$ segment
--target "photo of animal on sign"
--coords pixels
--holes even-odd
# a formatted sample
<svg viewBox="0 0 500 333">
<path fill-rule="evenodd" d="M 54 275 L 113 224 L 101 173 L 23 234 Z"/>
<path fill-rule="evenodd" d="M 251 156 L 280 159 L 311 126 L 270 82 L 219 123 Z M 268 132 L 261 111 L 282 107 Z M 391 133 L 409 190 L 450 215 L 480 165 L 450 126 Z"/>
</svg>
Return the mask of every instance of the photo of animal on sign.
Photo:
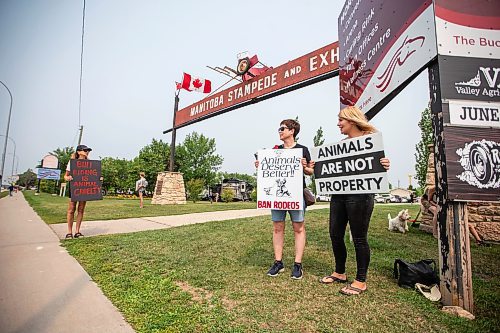
<svg viewBox="0 0 500 333">
<path fill-rule="evenodd" d="M 314 169 L 315 181 L 316 188 L 319 195 L 340 194 L 383 193 L 389 192 L 388 180 L 386 171 L 380 163 L 380 158 L 384 157 L 382 133 L 378 132 L 373 134 L 345 140 L 335 143 L 312 148 L 312 159 L 316 161 Z"/>
<path fill-rule="evenodd" d="M 290 210 L 303 210 L 303 168 L 301 164 L 302 153 L 302 149 L 265 149 L 258 151 L 258 159 L 259 163 L 257 171 L 257 209 Z"/>
</svg>

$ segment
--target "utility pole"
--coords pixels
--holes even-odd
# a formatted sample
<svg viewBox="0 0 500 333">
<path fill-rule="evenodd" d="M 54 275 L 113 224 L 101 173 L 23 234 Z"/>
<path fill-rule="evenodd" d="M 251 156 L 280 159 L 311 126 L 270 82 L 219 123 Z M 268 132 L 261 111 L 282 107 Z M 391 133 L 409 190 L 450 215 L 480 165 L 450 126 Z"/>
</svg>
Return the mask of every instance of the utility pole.
<svg viewBox="0 0 500 333">
<path fill-rule="evenodd" d="M 4 144 L 2 160 L 1 167 L 0 184 L 0 188 L 3 183 L 4 170 L 6 153 L 7 143 L 8 138 L 9 134 L 10 122 L 12 109 L 13 99 L 12 95 L 9 89 L 5 83 L 1 81 L 0 82 L 7 90 L 9 94 L 10 98 L 10 105 L 8 118 L 6 131 Z"/>
<path fill-rule="evenodd" d="M 81 143 L 83 132 L 83 125 L 81 125 L 79 130 L 80 132 L 79 136 L 78 145 L 82 144 Z"/>
</svg>

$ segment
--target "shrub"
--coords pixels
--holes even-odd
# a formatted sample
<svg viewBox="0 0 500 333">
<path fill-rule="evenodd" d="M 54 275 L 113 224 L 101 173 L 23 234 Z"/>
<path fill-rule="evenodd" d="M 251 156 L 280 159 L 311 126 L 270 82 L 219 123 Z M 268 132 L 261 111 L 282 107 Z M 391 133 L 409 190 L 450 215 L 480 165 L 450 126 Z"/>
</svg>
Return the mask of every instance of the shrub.
<svg viewBox="0 0 500 333">
<path fill-rule="evenodd" d="M 188 181 L 186 185 L 186 189 L 188 193 L 188 199 L 193 201 L 194 204 L 199 198 L 203 190 L 204 186 L 204 181 L 201 179 L 192 179 Z"/>
<path fill-rule="evenodd" d="M 229 202 L 233 201 L 234 196 L 234 192 L 230 189 L 224 189 L 221 194 L 221 200 L 226 203 Z"/>
<path fill-rule="evenodd" d="M 257 191 L 255 188 L 250 195 L 250 199 L 255 202 L 257 201 Z"/>
</svg>

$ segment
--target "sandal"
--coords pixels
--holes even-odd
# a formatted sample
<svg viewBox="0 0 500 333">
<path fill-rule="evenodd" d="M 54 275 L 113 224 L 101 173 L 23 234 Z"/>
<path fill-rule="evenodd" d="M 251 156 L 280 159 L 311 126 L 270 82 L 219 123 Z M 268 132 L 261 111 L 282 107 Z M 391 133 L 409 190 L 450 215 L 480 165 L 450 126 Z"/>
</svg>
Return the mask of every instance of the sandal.
<svg viewBox="0 0 500 333">
<path fill-rule="evenodd" d="M 78 232 L 79 233 L 75 233 L 73 237 L 76 238 L 83 237 L 84 235 L 82 233 Z"/>
<path fill-rule="evenodd" d="M 72 239 L 73 237 L 74 236 L 70 233 L 69 233 L 65 235 L 65 239 Z"/>
<path fill-rule="evenodd" d="M 331 284 L 336 282 L 341 283 L 346 283 L 347 281 L 347 279 L 341 279 L 335 276 L 331 275 L 327 276 L 325 276 L 319 279 L 319 282 L 323 284 Z M 331 280 L 329 281 L 325 280 L 327 279 Z"/>
<path fill-rule="evenodd" d="M 348 284 L 338 292 L 342 293 L 341 294 L 349 296 L 356 296 L 361 294 L 367 291 L 367 288 L 363 289 L 360 289 L 352 286 L 352 284 Z M 346 290 L 349 290 L 353 292 L 349 292 Z M 345 291 L 344 289 L 345 287 Z"/>
</svg>

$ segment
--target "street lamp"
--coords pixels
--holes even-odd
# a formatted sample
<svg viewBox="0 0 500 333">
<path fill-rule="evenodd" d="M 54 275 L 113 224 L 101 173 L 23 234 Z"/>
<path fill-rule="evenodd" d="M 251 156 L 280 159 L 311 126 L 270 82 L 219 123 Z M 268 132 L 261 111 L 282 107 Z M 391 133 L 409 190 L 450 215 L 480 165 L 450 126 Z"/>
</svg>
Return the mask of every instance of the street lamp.
<svg viewBox="0 0 500 333">
<path fill-rule="evenodd" d="M 13 100 L 12 94 L 6 84 L 0 80 L 0 82 L 7 90 L 9 94 L 10 98 L 10 105 L 8 119 L 5 137 L 3 152 L 1 168 L 0 183 L 0 187 L 3 183 L 3 179 L 5 162 L 7 143 L 9 132 L 11 115 Z"/>
<path fill-rule="evenodd" d="M 14 175 L 13 171 L 14 169 L 14 165 L 15 159 L 14 161 L 15 157 L 17 157 L 19 162 L 19 158 L 20 157 L 16 156 L 16 144 L 14 140 L 10 137 L 8 137 L 12 142 L 14 146 L 13 158 L 12 167 L 12 174 L 10 175 Z M 3 174 L 3 169 L 2 171 L 2 176 Z M 4 136 L 5 135 L 0 135 L 0 136 Z M 5 150 L 4 153 L 5 155 Z M 17 169 L 16 170 L 17 172 Z"/>
</svg>

